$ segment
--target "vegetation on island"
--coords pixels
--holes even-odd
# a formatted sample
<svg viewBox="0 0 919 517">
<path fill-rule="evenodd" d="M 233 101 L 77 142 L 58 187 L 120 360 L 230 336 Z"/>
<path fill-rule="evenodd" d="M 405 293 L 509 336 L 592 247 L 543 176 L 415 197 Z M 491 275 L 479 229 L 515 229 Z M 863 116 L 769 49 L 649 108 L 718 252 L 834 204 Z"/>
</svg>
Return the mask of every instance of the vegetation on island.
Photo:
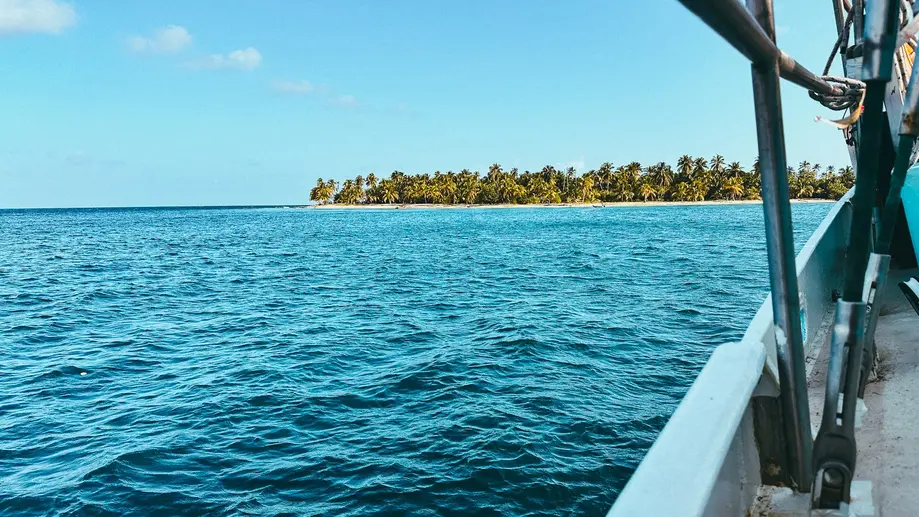
<svg viewBox="0 0 919 517">
<path fill-rule="evenodd" d="M 536 172 L 520 172 L 515 168 L 505 172 L 499 164 L 493 164 L 485 175 L 465 169 L 457 173 L 451 171 L 410 175 L 395 170 L 388 178 L 380 179 L 373 173 L 342 181 L 319 179 L 310 193 L 310 200 L 320 204 L 532 204 L 657 201 L 755 200 L 760 198 L 760 173 L 757 159 L 750 169 L 745 169 L 737 162 L 726 163 L 723 156 L 717 155 L 709 160 L 684 155 L 678 159 L 675 169 L 663 162 L 648 166 L 635 162 L 616 167 L 609 163 L 579 175 L 573 167 L 561 170 L 549 165 Z M 790 197 L 802 199 L 838 199 L 854 185 L 855 175 L 851 166 L 836 169 L 802 161 L 796 169 L 788 167 Z"/>
</svg>

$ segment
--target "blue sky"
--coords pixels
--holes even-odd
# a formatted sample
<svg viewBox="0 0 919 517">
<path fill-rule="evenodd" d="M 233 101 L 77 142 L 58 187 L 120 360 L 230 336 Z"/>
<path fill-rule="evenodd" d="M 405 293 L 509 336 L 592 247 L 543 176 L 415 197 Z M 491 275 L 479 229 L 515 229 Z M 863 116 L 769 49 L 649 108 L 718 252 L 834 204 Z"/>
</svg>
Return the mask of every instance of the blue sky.
<svg viewBox="0 0 919 517">
<path fill-rule="evenodd" d="M 371 172 L 384 176 L 396 169 L 411 173 L 486 168 L 492 163 L 532 170 L 550 164 L 590 169 L 604 162 L 673 162 L 683 153 L 708 157 L 718 152 L 747 166 L 757 154 L 749 65 L 675 0 L 576 0 L 571 2 L 468 0 L 460 2 L 385 1 L 173 0 L 117 2 L 109 0 L 0 0 L 0 207 L 279 204 L 305 203 L 317 177 L 341 179 Z M 788 159 L 846 166 L 848 158 L 840 133 L 829 125 L 814 123 L 814 115 L 832 115 L 787 82 L 783 88 Z M 776 8 L 780 47 L 819 74 L 835 36 L 830 2 L 777 1 Z"/>
</svg>

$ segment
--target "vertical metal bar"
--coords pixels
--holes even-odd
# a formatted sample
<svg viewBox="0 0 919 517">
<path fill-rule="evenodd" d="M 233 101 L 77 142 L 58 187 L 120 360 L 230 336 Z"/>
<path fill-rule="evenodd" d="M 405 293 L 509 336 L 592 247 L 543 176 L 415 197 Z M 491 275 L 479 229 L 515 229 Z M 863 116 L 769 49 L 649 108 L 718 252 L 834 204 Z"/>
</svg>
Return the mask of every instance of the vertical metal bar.
<svg viewBox="0 0 919 517">
<path fill-rule="evenodd" d="M 868 307 L 862 368 L 862 376 L 859 382 L 858 397 L 863 398 L 869 374 L 875 368 L 877 353 L 874 338 L 890 260 L 889 252 L 900 207 L 902 189 L 908 169 L 912 163 L 912 154 L 919 132 L 919 66 L 914 66 L 908 82 L 902 109 L 897 150 L 889 187 L 882 214 L 874 253 L 870 255 L 868 271 L 863 290 L 863 298 Z"/>
<path fill-rule="evenodd" d="M 852 0 L 852 8 L 854 11 L 853 21 L 854 45 L 862 44 L 864 29 L 864 0 Z"/>
<path fill-rule="evenodd" d="M 799 492 L 809 492 L 811 487 L 812 467 L 812 440 L 810 426 L 800 314 L 800 309 L 786 168 L 786 160 L 778 64 L 774 62 L 752 65 L 752 74 L 759 156 L 762 179 L 762 192 L 777 352 L 783 422 L 788 453 L 788 461 Z M 774 17 L 771 0 L 747 0 L 747 7 L 770 38 L 775 41 Z"/>
<path fill-rule="evenodd" d="M 857 449 L 854 432 L 854 413 L 863 365 L 867 304 L 862 300 L 871 244 L 871 215 L 874 208 L 882 131 L 887 131 L 882 110 L 886 86 L 892 77 L 899 8 L 899 0 L 872 0 L 864 22 L 862 78 L 866 85 L 864 112 L 859 122 L 858 166 L 848 247 L 842 300 L 838 302 L 831 344 L 822 422 L 814 446 L 814 463 L 817 469 L 813 494 L 814 507 L 822 509 L 837 509 L 850 501 L 850 488 L 856 465 Z M 841 413 L 838 408 L 841 396 L 843 404 Z M 853 8 L 859 8 L 860 2 L 855 0 Z M 856 23 L 861 13 L 856 11 Z"/>
<path fill-rule="evenodd" d="M 851 228 L 846 260 L 845 277 L 842 300 L 856 302 L 861 300 L 863 283 L 871 244 L 871 224 L 879 164 L 879 154 L 881 143 L 881 131 L 888 130 L 884 127 L 882 110 L 885 91 L 885 81 L 867 81 L 863 115 L 859 122 L 859 131 L 860 137 L 858 154 L 855 192 L 852 199 L 853 209 Z"/>
<path fill-rule="evenodd" d="M 873 210 L 879 165 L 878 157 L 881 143 L 881 131 L 885 130 L 882 110 L 886 84 L 891 79 L 893 71 L 893 55 L 897 34 L 899 4 L 897 0 L 876 0 L 872 3 L 866 20 L 862 77 L 866 85 L 864 112 L 859 123 L 861 127 L 855 193 L 853 197 L 853 211 L 844 287 L 842 299 L 853 302 L 861 301 L 864 277 L 870 251 L 871 214 Z"/>
<path fill-rule="evenodd" d="M 845 20 L 845 12 L 843 4 L 843 0 L 832 0 L 833 4 L 834 12 L 834 16 L 836 24 L 837 30 L 837 35 L 842 34 L 843 29 Z M 839 50 L 843 53 L 843 48 Z"/>
</svg>

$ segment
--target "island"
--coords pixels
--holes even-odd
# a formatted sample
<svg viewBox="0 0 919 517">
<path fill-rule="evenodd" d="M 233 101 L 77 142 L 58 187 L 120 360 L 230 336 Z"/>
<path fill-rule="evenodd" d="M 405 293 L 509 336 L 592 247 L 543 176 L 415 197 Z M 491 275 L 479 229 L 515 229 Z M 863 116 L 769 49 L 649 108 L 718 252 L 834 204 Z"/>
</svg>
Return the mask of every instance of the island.
<svg viewBox="0 0 919 517">
<path fill-rule="evenodd" d="M 664 162 L 644 167 L 636 161 L 616 168 L 609 162 L 579 175 L 573 167 L 562 170 L 549 165 L 536 172 L 503 169 L 499 164 L 492 164 L 485 175 L 467 170 L 427 173 L 411 175 L 396 170 L 383 180 L 372 173 L 341 181 L 319 179 L 309 194 L 314 206 L 334 206 L 467 205 L 575 205 L 603 203 L 657 203 L 738 202 L 755 202 L 760 199 L 760 171 L 757 159 L 749 169 L 744 169 L 739 162 L 726 163 L 723 156 L 717 155 L 709 160 L 684 155 L 678 159 L 675 169 Z M 789 167 L 787 171 L 790 197 L 794 199 L 837 200 L 854 185 L 855 175 L 851 166 L 839 168 L 801 161 L 796 168 Z"/>
</svg>

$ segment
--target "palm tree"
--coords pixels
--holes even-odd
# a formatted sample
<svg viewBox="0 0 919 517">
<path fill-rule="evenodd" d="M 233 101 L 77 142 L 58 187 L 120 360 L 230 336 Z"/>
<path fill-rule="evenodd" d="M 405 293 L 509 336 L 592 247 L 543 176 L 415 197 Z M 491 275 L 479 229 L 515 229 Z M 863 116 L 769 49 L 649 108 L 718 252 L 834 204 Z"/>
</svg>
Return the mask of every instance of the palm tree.
<svg viewBox="0 0 919 517">
<path fill-rule="evenodd" d="M 497 163 L 493 163 L 489 168 L 489 170 L 487 174 L 487 178 L 491 181 L 495 181 L 495 178 L 501 176 L 502 172 L 501 166 Z"/>
<path fill-rule="evenodd" d="M 678 173 L 684 181 L 692 180 L 692 173 L 694 165 L 694 159 L 689 155 L 682 155 L 677 162 L 677 167 Z"/>
<path fill-rule="evenodd" d="M 707 166 L 708 164 L 704 158 L 696 158 L 693 163 L 692 178 L 694 180 L 698 178 L 707 176 L 710 172 Z"/>
<path fill-rule="evenodd" d="M 710 169 L 714 178 L 719 180 L 723 177 L 725 160 L 723 156 L 719 154 L 714 156 L 710 161 Z"/>
<path fill-rule="evenodd" d="M 657 185 L 664 188 L 669 187 L 673 180 L 673 173 L 671 167 L 664 162 L 660 162 L 652 167 L 653 173 L 650 174 Z"/>
<path fill-rule="evenodd" d="M 649 198 L 655 198 L 657 195 L 657 191 L 655 187 L 649 182 L 643 182 L 640 188 L 640 194 L 643 200 L 643 201 L 647 202 Z"/>
<path fill-rule="evenodd" d="M 394 184 L 392 181 L 384 180 L 381 185 L 382 189 L 382 199 L 384 203 L 393 203 L 399 200 L 398 193 Z"/>
<path fill-rule="evenodd" d="M 600 167 L 597 173 L 599 185 L 601 192 L 608 191 L 613 178 L 613 168 L 611 162 L 604 162 Z"/>
<path fill-rule="evenodd" d="M 736 161 L 730 163 L 727 168 L 726 173 L 730 176 L 736 178 L 740 178 L 745 173 L 740 163 Z"/>
<path fill-rule="evenodd" d="M 734 176 L 724 180 L 722 189 L 729 199 L 735 200 L 743 196 L 744 191 L 742 179 L 738 176 Z"/>
<path fill-rule="evenodd" d="M 319 204 L 334 203 L 352 204 L 381 202 L 430 203 L 552 203 L 576 201 L 587 202 L 597 199 L 620 201 L 663 199 L 677 201 L 702 201 L 708 199 L 758 199 L 761 186 L 758 158 L 748 172 L 736 161 L 725 166 L 724 156 L 716 155 L 709 161 L 683 154 L 677 161 L 677 176 L 668 164 L 662 162 L 643 168 L 640 163 L 634 162 L 615 168 L 607 161 L 596 170 L 589 170 L 579 176 L 572 166 L 562 172 L 549 165 L 536 172 L 520 172 L 515 168 L 505 172 L 497 162 L 491 166 L 486 176 L 464 169 L 456 175 L 451 171 L 410 175 L 394 170 L 389 178 L 381 181 L 371 172 L 365 178 L 360 175 L 339 185 L 338 181 L 318 179 L 311 191 L 309 200 Z M 802 160 L 797 169 L 787 168 L 789 192 L 792 197 L 817 197 L 837 199 L 854 185 L 855 177 L 852 167 L 821 167 Z"/>
<path fill-rule="evenodd" d="M 580 179 L 577 193 L 578 199 L 582 202 L 588 202 L 592 201 L 596 199 L 596 195 L 593 189 L 594 181 L 589 177 L 584 177 Z"/>
<path fill-rule="evenodd" d="M 706 184 L 700 179 L 695 179 L 690 185 L 690 201 L 704 201 L 707 193 L 709 189 Z"/>
<path fill-rule="evenodd" d="M 310 192 L 310 200 L 317 202 L 321 204 L 328 202 L 327 188 L 326 184 L 322 178 L 319 178 L 315 187 L 312 188 Z"/>
<path fill-rule="evenodd" d="M 679 182 L 673 192 L 672 198 L 677 201 L 688 201 L 692 198 L 690 186 L 687 182 Z"/>
</svg>

